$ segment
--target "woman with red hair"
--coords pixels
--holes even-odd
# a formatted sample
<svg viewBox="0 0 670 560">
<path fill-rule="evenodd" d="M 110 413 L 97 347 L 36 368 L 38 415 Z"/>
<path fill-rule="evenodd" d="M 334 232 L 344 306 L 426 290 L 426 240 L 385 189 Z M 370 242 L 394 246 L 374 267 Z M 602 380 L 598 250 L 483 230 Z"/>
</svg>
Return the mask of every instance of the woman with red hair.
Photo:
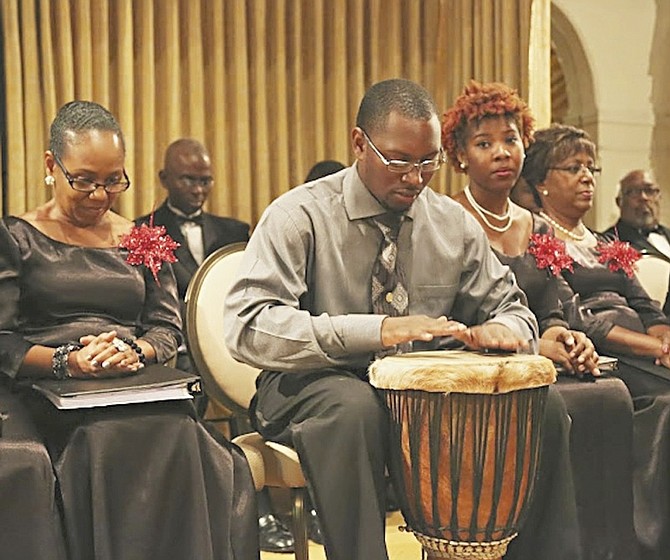
<svg viewBox="0 0 670 560">
<path fill-rule="evenodd" d="M 537 258 L 530 253 L 537 251 L 542 258 L 542 247 L 530 247 L 532 233 L 547 235 L 548 227 L 536 221 L 531 212 L 517 205 L 508 198 L 521 173 L 525 156 L 525 149 L 531 141 L 534 120 L 527 106 L 514 90 L 502 83 L 479 84 L 473 80 L 443 117 L 442 140 L 447 156 L 457 171 L 468 175 L 470 184 L 454 196 L 481 224 L 497 257 L 513 270 L 521 287 L 527 295 L 529 306 L 538 318 L 541 334 L 539 352 L 560 365 L 567 373 L 580 375 L 599 375 L 598 357 L 591 342 L 582 332 L 570 330 L 562 315 L 555 276 L 568 261 L 553 261 L 544 269 L 539 268 Z M 544 236 L 546 250 L 553 254 L 553 239 Z"/>
<path fill-rule="evenodd" d="M 583 332 L 572 330 L 565 319 L 559 299 L 559 288 L 564 282 L 560 272 L 572 265 L 564 244 L 553 236 L 549 224 L 510 200 L 510 194 L 522 172 L 526 148 L 531 144 L 534 120 L 527 105 L 512 88 L 500 83 L 482 84 L 472 81 L 443 117 L 442 141 L 446 154 L 456 170 L 468 176 L 469 184 L 453 197 L 479 221 L 497 257 L 514 271 L 518 284 L 527 295 L 529 307 L 537 317 L 541 333 L 539 352 L 559 365 L 564 373 L 587 379 L 599 376 L 598 357 L 591 341 Z M 611 379 L 593 384 L 576 384 L 564 379 L 557 385 L 572 419 L 570 460 L 576 491 L 583 558 L 610 558 L 614 560 L 630 560 L 638 558 L 632 519 L 632 474 L 629 468 L 632 424 L 630 395 L 620 380 Z M 561 558 L 562 552 L 551 545 L 554 534 L 549 534 L 542 558 Z M 546 495 L 533 505 L 545 515 L 556 507 Z M 604 477 L 601 471 L 593 472 L 594 463 L 606 463 L 613 460 Z M 512 543 L 508 557 L 529 557 Z M 531 531 L 544 526 L 530 515 L 528 521 Z M 569 526 L 569 518 L 556 521 L 565 528 Z M 594 453 L 592 433 L 599 433 Z"/>
</svg>

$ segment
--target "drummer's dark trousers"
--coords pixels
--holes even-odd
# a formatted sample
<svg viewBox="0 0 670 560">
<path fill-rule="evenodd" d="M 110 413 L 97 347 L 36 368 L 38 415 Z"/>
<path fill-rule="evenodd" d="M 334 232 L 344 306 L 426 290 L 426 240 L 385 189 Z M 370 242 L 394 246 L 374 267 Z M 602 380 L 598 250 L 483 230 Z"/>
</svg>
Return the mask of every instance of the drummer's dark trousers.
<svg viewBox="0 0 670 560">
<path fill-rule="evenodd" d="M 339 370 L 322 370 L 314 373 L 280 372 L 263 372 L 257 380 L 257 391 L 250 410 L 252 425 L 267 439 L 291 445 L 299 455 L 322 526 L 328 560 L 388 560 L 384 539 L 385 509 L 385 467 L 388 448 L 388 414 L 384 404 L 369 383 L 352 373 Z M 542 452 L 537 490 L 526 524 L 510 547 L 506 560 L 580 560 L 579 535 L 569 453 L 569 436 L 570 422 L 563 401 L 554 388 L 550 386 L 544 420 Z"/>
<path fill-rule="evenodd" d="M 385 544 L 385 468 L 388 443 L 388 424 L 386 407 L 368 382 L 349 372 L 338 370 L 321 371 L 315 373 L 279 372 L 262 372 L 257 382 L 257 392 L 250 410 L 252 424 L 265 438 L 292 446 L 298 453 L 321 524 L 328 560 L 388 560 Z"/>
</svg>

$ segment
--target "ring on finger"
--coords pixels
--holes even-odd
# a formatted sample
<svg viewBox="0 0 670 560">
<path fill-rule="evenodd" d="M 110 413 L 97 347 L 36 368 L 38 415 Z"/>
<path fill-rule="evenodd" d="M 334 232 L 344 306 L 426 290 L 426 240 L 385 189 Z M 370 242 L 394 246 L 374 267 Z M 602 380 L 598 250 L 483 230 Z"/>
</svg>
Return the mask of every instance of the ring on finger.
<svg viewBox="0 0 670 560">
<path fill-rule="evenodd" d="M 114 338 L 112 341 L 113 346 L 117 349 L 118 352 L 124 352 L 128 350 L 130 348 L 129 345 L 122 340 L 118 338 Z"/>
</svg>

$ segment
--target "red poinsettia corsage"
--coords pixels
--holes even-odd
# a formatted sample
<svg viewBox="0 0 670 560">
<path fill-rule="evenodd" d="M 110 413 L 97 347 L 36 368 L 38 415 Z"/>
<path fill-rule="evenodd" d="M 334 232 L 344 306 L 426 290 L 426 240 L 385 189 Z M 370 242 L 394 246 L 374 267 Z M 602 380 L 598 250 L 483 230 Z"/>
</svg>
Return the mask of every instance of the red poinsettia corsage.
<svg viewBox="0 0 670 560">
<path fill-rule="evenodd" d="M 565 242 L 550 234 L 532 234 L 530 240 L 528 250 L 535 258 L 538 269 L 547 269 L 555 276 L 559 276 L 563 270 L 573 271 L 573 259 L 566 251 Z"/>
<path fill-rule="evenodd" d="M 598 241 L 597 250 L 599 254 L 598 261 L 603 264 L 607 264 L 608 268 L 614 272 L 621 270 L 629 277 L 632 277 L 637 269 L 636 263 L 641 257 L 640 253 L 627 242 L 620 241 L 619 238 L 608 242 Z"/>
<path fill-rule="evenodd" d="M 174 250 L 181 246 L 167 234 L 164 226 L 153 226 L 153 215 L 148 226 L 145 222 L 139 226 L 134 226 L 129 233 L 122 237 L 118 247 L 129 250 L 126 262 L 132 265 L 144 265 L 150 269 L 156 282 L 160 285 L 158 274 L 164 262 L 172 263 L 177 261 Z"/>
</svg>

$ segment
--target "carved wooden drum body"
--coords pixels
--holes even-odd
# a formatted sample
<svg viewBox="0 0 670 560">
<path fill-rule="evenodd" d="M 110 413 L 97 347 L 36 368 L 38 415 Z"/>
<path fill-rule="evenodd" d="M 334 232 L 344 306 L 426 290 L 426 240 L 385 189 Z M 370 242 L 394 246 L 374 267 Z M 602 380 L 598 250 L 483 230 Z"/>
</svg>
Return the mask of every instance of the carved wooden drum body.
<svg viewBox="0 0 670 560">
<path fill-rule="evenodd" d="M 390 470 L 406 522 L 422 545 L 427 558 L 498 560 L 506 553 L 508 543 L 515 537 L 533 493 L 538 468 L 543 417 L 548 386 L 555 381 L 556 373 L 551 361 L 540 356 L 515 354 L 483 354 L 471 352 L 437 351 L 388 356 L 375 362 L 370 366 L 370 383 L 383 393 L 390 411 L 392 440 Z"/>
</svg>

